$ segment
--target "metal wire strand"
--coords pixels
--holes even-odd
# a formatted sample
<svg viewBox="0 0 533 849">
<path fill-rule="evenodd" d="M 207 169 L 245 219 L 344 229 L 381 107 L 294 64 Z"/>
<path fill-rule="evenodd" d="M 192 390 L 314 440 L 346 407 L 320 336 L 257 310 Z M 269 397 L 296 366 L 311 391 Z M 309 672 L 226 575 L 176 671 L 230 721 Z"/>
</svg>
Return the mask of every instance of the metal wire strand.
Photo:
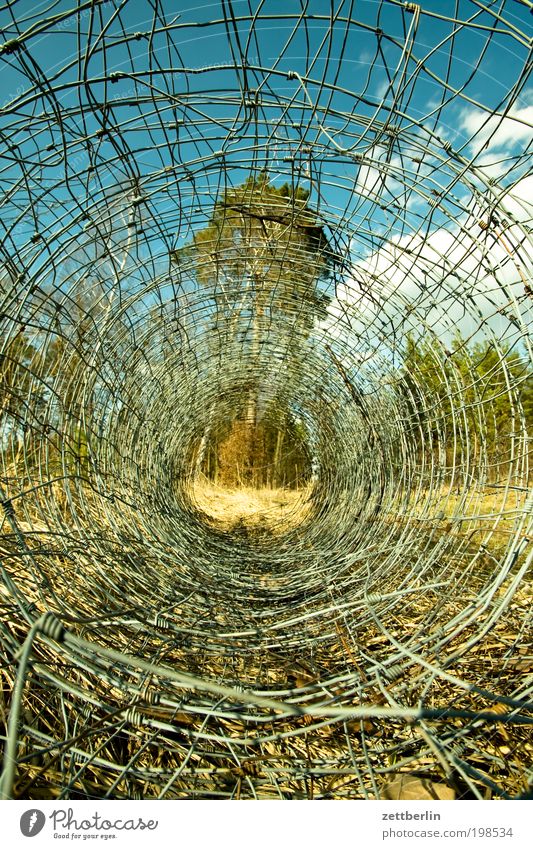
<svg viewBox="0 0 533 849">
<path fill-rule="evenodd" d="M 4 798 L 396 798 L 408 781 L 420 797 L 516 798 L 528 790 L 533 714 L 531 628 L 531 436 L 533 428 L 531 133 L 531 18 L 525 3 L 402 3 L 311 0 L 295 9 L 259 0 L 202 5 L 108 0 L 39 6 L 19 0 L 1 8 L 0 201 L 0 577 Z M 246 453 L 253 430 L 254 462 Z"/>
</svg>

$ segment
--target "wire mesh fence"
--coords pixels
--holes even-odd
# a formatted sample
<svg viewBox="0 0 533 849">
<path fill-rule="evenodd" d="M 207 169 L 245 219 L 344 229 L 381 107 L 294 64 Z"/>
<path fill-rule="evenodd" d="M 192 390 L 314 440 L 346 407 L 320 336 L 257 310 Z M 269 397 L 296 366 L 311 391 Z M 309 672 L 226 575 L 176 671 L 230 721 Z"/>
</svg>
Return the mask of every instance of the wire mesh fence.
<svg viewBox="0 0 533 849">
<path fill-rule="evenodd" d="M 533 721 L 531 440 L 533 431 L 531 191 L 531 11 L 529 2 L 294 2 L 227 0 L 199 7 L 143 0 L 37 4 L 18 0 L 0 8 L 2 77 L 1 134 L 0 424 L 2 725 L 5 750 L 2 789 L 4 798 L 515 798 L 529 792 Z"/>
</svg>

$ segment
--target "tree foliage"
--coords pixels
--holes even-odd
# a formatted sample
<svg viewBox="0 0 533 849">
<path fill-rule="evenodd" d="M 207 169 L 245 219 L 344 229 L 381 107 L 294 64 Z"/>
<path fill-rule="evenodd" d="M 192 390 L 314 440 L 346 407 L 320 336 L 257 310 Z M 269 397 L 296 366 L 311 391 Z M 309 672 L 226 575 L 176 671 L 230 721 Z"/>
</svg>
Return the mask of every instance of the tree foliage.
<svg viewBox="0 0 533 849">
<path fill-rule="evenodd" d="M 228 438 L 233 445 L 237 432 L 242 454 L 240 467 L 246 470 L 245 479 L 264 482 L 265 474 L 260 470 L 275 468 L 273 485 L 294 477 L 295 467 L 291 473 L 280 460 L 280 438 L 272 423 L 276 408 L 287 424 L 291 419 L 289 399 L 301 377 L 308 339 L 315 322 L 325 318 L 329 298 L 325 290 L 334 257 L 317 214 L 309 204 L 309 192 L 301 187 L 275 186 L 264 171 L 258 176 L 251 176 L 241 185 L 226 190 L 216 202 L 208 225 L 196 233 L 190 244 L 174 253 L 173 260 L 194 274 L 199 285 L 211 291 L 213 299 L 213 333 L 209 334 L 222 357 L 226 346 L 239 341 L 246 349 L 250 372 L 247 388 L 248 399 L 242 421 L 236 420 Z M 261 344 L 267 338 L 269 350 L 276 350 L 283 364 L 283 375 L 277 397 L 265 405 L 259 422 L 261 355 Z M 215 463 L 211 445 L 209 467 L 219 469 L 227 452 L 227 441 L 219 446 L 222 454 Z M 293 457 L 298 453 L 287 429 L 287 440 Z"/>
<path fill-rule="evenodd" d="M 250 437 L 246 421 L 238 418 L 220 427 L 211 437 L 202 458 L 201 470 L 203 474 L 218 485 L 230 487 L 245 486 L 297 489 L 308 483 L 310 475 L 310 460 L 305 443 L 305 433 L 295 419 L 287 413 L 276 416 L 268 412 L 253 432 L 253 450 L 242 452 Z"/>
<path fill-rule="evenodd" d="M 36 352 L 34 345 L 30 342 L 25 332 L 21 331 L 8 340 L 0 355 L 0 418 L 7 417 L 14 420 L 13 427 L 17 420 L 21 420 L 21 411 L 31 386 L 31 379 L 30 364 Z"/>
<path fill-rule="evenodd" d="M 408 412 L 407 421 L 420 451 L 429 449 L 439 453 L 438 462 L 450 469 L 454 461 L 460 468 L 482 466 L 488 479 L 495 480 L 506 475 L 518 450 L 516 439 L 518 434 L 533 434 L 533 372 L 525 357 L 502 343 L 497 346 L 489 339 L 470 346 L 457 334 L 448 349 L 426 336 L 417 340 L 411 335 L 407 336 L 402 373 L 402 383 Z"/>
<path fill-rule="evenodd" d="M 234 333 L 239 329 L 239 319 L 251 315 L 256 333 L 262 325 L 287 330 L 287 324 L 293 335 L 307 335 L 316 319 L 324 316 L 329 299 L 319 287 L 319 282 L 327 277 L 333 256 L 322 226 L 308 203 L 309 192 L 301 187 L 292 188 L 287 184 L 275 188 L 264 171 L 257 177 L 251 176 L 240 186 L 230 189 L 215 203 L 212 216 L 207 226 L 196 233 L 191 243 L 172 255 L 176 262 L 190 265 L 199 284 L 213 287 L 215 302 L 215 325 L 218 330 Z"/>
</svg>

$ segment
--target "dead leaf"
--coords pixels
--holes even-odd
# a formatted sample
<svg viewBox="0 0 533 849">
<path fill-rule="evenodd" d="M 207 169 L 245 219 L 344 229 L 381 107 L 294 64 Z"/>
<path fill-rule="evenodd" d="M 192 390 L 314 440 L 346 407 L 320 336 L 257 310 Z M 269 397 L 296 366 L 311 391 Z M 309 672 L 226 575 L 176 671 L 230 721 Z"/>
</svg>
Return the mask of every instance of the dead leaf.
<svg viewBox="0 0 533 849">
<path fill-rule="evenodd" d="M 395 777 L 395 780 L 385 786 L 382 792 L 382 798 L 389 800 L 454 800 L 456 795 L 453 789 L 444 784 L 432 782 L 428 779 L 421 778 L 408 774 L 400 774 Z"/>
</svg>

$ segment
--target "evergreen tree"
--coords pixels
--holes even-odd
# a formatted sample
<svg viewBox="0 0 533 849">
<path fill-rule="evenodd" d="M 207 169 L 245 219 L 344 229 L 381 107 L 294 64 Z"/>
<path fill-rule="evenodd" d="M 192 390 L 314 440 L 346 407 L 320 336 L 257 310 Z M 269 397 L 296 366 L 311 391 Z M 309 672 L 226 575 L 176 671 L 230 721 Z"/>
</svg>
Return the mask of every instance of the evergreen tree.
<svg viewBox="0 0 533 849">
<path fill-rule="evenodd" d="M 244 465 L 254 466 L 252 454 L 264 452 L 262 438 L 257 440 L 261 346 L 264 339 L 268 340 L 269 352 L 275 352 L 285 364 L 279 402 L 285 407 L 284 415 L 288 415 L 288 400 L 302 370 L 306 341 L 315 322 L 325 316 L 329 297 L 323 292 L 333 258 L 323 227 L 308 202 L 310 192 L 300 187 L 274 186 L 265 171 L 257 176 L 251 176 L 240 186 L 227 190 L 215 204 L 209 224 L 195 235 L 191 243 L 173 254 L 174 261 L 191 270 L 201 286 L 211 288 L 214 300 L 214 333 L 222 352 L 240 337 L 245 348 L 249 365 L 249 385 L 243 417 L 248 429 L 241 436 Z"/>
</svg>

